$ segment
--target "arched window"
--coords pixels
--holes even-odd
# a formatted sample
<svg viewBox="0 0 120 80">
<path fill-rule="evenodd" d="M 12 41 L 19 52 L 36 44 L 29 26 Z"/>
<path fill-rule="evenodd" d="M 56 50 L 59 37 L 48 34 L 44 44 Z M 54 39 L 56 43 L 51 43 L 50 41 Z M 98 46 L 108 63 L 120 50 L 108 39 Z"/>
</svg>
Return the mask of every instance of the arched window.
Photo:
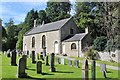
<svg viewBox="0 0 120 80">
<path fill-rule="evenodd" d="M 77 44 L 73 43 L 71 45 L 71 50 L 74 49 L 76 49 L 76 45 Z"/>
<path fill-rule="evenodd" d="M 55 41 L 54 46 L 54 53 L 59 53 L 58 48 L 59 50 L 58 46 L 58 43 L 59 42 Z"/>
<path fill-rule="evenodd" d="M 35 37 L 32 37 L 32 48 L 36 47 L 35 46 Z"/>
<path fill-rule="evenodd" d="M 44 34 L 42 37 L 42 48 L 45 48 L 46 46 L 46 38 Z"/>
</svg>

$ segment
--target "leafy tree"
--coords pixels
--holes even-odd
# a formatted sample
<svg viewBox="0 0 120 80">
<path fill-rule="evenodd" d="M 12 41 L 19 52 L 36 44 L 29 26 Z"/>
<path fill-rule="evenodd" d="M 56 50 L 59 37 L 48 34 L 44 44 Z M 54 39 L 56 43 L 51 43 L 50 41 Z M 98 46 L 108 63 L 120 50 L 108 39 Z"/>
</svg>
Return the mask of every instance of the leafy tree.
<svg viewBox="0 0 120 80">
<path fill-rule="evenodd" d="M 94 41 L 93 45 L 93 49 L 100 51 L 103 51 L 105 48 L 105 46 L 107 42 L 107 38 L 103 36 L 99 37 L 97 37 Z"/>
<path fill-rule="evenodd" d="M 70 17 L 70 14 L 71 6 L 70 2 L 47 2 L 46 12 L 49 20 L 51 21 L 49 22 L 51 22 L 63 19 Z M 49 0 L 49 1 L 50 1 L 51 0 Z"/>
</svg>

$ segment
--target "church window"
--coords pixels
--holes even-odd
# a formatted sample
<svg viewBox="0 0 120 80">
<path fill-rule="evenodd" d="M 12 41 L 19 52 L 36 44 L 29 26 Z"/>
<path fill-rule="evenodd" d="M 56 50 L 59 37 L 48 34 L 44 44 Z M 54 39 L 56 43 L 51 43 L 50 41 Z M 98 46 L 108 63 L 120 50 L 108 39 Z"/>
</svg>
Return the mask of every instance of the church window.
<svg viewBox="0 0 120 80">
<path fill-rule="evenodd" d="M 76 45 L 77 44 L 73 43 L 71 45 L 71 50 L 74 49 L 76 49 Z"/>
</svg>

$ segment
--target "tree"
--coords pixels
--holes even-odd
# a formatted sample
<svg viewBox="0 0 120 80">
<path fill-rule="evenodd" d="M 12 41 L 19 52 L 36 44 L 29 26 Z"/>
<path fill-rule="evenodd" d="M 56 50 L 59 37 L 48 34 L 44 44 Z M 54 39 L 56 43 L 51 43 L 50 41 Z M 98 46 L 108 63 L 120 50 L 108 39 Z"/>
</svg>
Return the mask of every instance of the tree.
<svg viewBox="0 0 120 80">
<path fill-rule="evenodd" d="M 49 20 L 51 21 L 49 22 L 51 22 L 63 19 L 70 17 L 70 15 L 71 5 L 69 1 L 67 2 L 47 2 L 46 12 Z M 51 0 L 49 0 L 49 1 L 50 1 Z"/>
<path fill-rule="evenodd" d="M 15 31 L 16 25 L 14 25 L 14 22 L 12 18 L 10 18 L 9 22 L 5 23 L 6 30 L 7 34 L 7 49 L 11 49 L 11 50 L 15 49 L 16 44 L 17 40 L 17 37 L 15 37 Z"/>
</svg>

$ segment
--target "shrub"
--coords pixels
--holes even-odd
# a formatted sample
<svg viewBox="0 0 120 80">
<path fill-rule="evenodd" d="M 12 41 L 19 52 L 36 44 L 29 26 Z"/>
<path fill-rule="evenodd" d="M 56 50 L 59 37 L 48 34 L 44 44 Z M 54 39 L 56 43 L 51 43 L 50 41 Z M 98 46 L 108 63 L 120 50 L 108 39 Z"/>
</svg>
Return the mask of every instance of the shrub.
<svg viewBox="0 0 120 80">
<path fill-rule="evenodd" d="M 93 49 L 100 51 L 103 51 L 105 48 L 105 46 L 107 42 L 107 38 L 103 36 L 102 37 L 98 37 L 94 40 L 93 45 Z"/>
<path fill-rule="evenodd" d="M 98 52 L 92 49 L 93 48 L 88 48 L 86 52 L 85 51 L 85 56 L 89 59 L 93 59 L 91 60 L 95 59 L 97 53 Z"/>
</svg>

